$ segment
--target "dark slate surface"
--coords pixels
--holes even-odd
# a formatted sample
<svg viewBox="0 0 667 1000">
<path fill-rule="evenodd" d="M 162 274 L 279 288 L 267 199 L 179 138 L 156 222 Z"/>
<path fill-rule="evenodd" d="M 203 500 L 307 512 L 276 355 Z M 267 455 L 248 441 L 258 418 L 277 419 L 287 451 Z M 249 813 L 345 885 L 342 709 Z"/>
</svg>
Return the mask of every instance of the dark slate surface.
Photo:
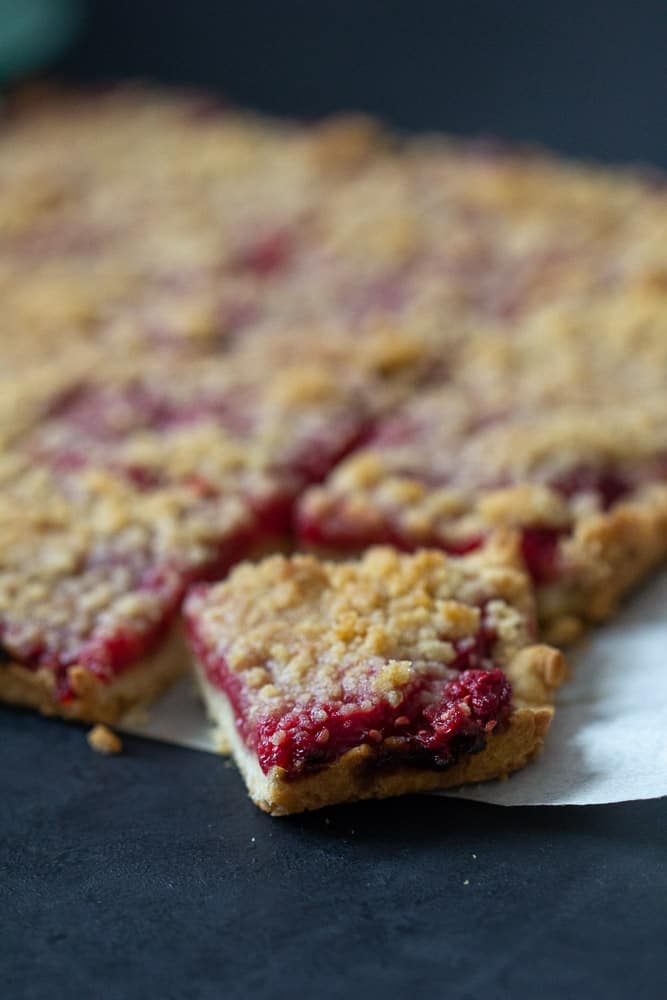
<svg viewBox="0 0 667 1000">
<path fill-rule="evenodd" d="M 239 776 L 219 758 L 131 738 L 120 758 L 103 758 L 87 748 L 83 729 L 1 708 L 0 800 L 1 994 L 4 998 L 154 998 L 396 997 L 517 998 L 658 998 L 664 981 L 667 800 L 584 808 L 504 808 L 426 797 L 334 808 L 303 817 L 272 819 L 257 811 L 246 798 Z"/>
<path fill-rule="evenodd" d="M 238 103 L 285 115 L 316 116 L 340 109 L 361 108 L 406 129 L 444 129 L 460 133 L 494 133 L 513 139 L 538 141 L 575 155 L 615 160 L 641 160 L 667 166 L 667 137 L 665 128 L 667 5 L 663 0 L 429 0 L 141 0 L 82 0 L 88 13 L 85 31 L 59 67 L 67 77 L 98 80 L 130 75 L 220 90 Z"/>
</svg>

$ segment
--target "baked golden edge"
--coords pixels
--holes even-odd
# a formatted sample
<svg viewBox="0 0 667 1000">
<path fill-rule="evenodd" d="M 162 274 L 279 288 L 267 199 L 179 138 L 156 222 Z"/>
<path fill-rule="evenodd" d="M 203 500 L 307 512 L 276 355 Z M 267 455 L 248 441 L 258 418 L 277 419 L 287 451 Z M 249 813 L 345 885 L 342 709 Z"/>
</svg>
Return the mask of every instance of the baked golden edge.
<svg viewBox="0 0 667 1000">
<path fill-rule="evenodd" d="M 68 669 L 68 679 L 75 697 L 65 704 L 56 697 L 54 671 L 44 668 L 33 670 L 14 662 L 0 665 L 0 701 L 19 706 L 36 709 L 45 715 L 86 722 L 116 723 L 130 708 L 150 703 L 179 676 L 186 671 L 189 661 L 181 624 L 177 621 L 157 649 L 106 683 L 86 668 L 75 664 Z"/>
<path fill-rule="evenodd" d="M 505 670 L 514 688 L 513 710 L 507 722 L 489 736 L 485 749 L 478 753 L 466 756 L 444 771 L 433 771 L 400 765 L 393 768 L 375 766 L 378 750 L 366 745 L 352 749 L 316 773 L 298 778 L 287 779 L 285 770 L 276 766 L 265 776 L 253 752 L 246 747 L 237 731 L 231 706 L 225 695 L 207 681 L 200 666 L 196 664 L 196 673 L 209 712 L 218 730 L 220 752 L 231 752 L 243 776 L 251 798 L 259 808 L 276 816 L 317 809 L 331 804 L 430 791 L 503 777 L 521 768 L 539 752 L 553 716 L 553 694 L 566 677 L 566 666 L 562 653 L 546 645 L 534 645 L 526 648 L 517 654 Z"/>
</svg>

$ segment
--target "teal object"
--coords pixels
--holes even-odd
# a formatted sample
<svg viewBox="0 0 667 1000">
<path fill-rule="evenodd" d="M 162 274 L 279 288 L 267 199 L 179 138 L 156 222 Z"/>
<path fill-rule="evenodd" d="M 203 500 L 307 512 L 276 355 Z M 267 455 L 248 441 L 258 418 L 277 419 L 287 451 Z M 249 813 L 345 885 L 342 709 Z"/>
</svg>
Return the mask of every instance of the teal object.
<svg viewBox="0 0 667 1000">
<path fill-rule="evenodd" d="M 6 82 L 41 68 L 64 49 L 75 36 L 82 19 L 82 5 L 79 0 L 0 0 L 0 82 Z"/>
</svg>

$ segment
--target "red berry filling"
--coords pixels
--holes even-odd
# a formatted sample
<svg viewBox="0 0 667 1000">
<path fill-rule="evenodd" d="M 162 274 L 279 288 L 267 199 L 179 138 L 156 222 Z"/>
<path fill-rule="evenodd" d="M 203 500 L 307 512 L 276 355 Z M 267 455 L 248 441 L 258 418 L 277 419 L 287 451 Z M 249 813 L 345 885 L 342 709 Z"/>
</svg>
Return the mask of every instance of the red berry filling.
<svg viewBox="0 0 667 1000">
<path fill-rule="evenodd" d="M 287 266 L 293 249 L 293 235 L 284 229 L 277 229 L 263 234 L 250 241 L 239 250 L 233 258 L 232 269 L 243 272 L 248 272 L 260 278 L 272 277 Z"/>
<path fill-rule="evenodd" d="M 536 528 L 524 528 L 521 534 L 521 550 L 525 565 L 531 577 L 536 584 L 545 584 L 555 579 L 558 573 L 558 548 L 560 540 L 566 533 L 559 529 L 534 527 Z"/>
<path fill-rule="evenodd" d="M 311 772 L 337 759 L 349 750 L 364 744 L 380 749 L 379 762 L 388 764 L 392 761 L 399 763 L 440 768 L 452 764 L 460 753 L 483 750 L 487 736 L 508 714 L 511 696 L 510 684 L 501 670 L 468 670 L 458 678 L 445 684 L 415 686 L 396 709 L 386 703 L 375 705 L 371 710 L 353 709 L 348 705 L 317 704 L 260 720 L 245 737 L 254 747 L 262 770 L 266 773 L 274 766 L 282 767 L 291 778 Z M 383 745 L 387 739 L 392 741 L 389 747 Z"/>
<path fill-rule="evenodd" d="M 241 387 L 230 389 L 218 394 L 200 393 L 196 399 L 181 399 L 156 391 L 151 387 L 138 380 L 119 388 L 107 389 L 83 384 L 63 395 L 50 410 L 47 417 L 58 421 L 65 428 L 92 442 L 111 443 L 123 441 L 127 434 L 143 430 L 166 431 L 171 428 L 210 419 L 215 421 L 232 433 L 245 436 L 251 432 L 253 426 L 251 401 Z"/>
<path fill-rule="evenodd" d="M 440 536 L 411 537 L 390 524 L 388 520 L 378 521 L 370 528 L 346 518 L 344 512 L 332 513 L 325 518 L 312 517 L 302 506 L 297 512 L 297 529 L 300 539 L 307 544 L 323 548 L 333 548 L 353 552 L 378 544 L 388 544 L 407 552 L 423 547 L 436 548 L 450 555 L 464 555 L 476 550 L 484 544 L 485 537 L 482 533 L 459 539 L 445 539 Z M 529 527 L 521 530 L 521 549 L 526 568 L 536 585 L 545 584 L 555 579 L 559 570 L 558 549 L 560 540 L 568 534 L 566 530 L 549 528 Z"/>
<path fill-rule="evenodd" d="M 569 498 L 582 493 L 595 493 L 599 498 L 602 509 L 606 511 L 615 503 L 629 493 L 633 488 L 632 482 L 626 477 L 612 468 L 607 469 L 584 465 L 579 465 L 551 481 L 550 485 L 565 497 Z"/>
<path fill-rule="evenodd" d="M 437 548 L 451 555 L 463 555 L 482 547 L 484 536 L 479 534 L 461 538 L 444 539 L 436 535 L 410 536 L 388 517 L 377 516 L 371 525 L 355 521 L 345 513 L 344 505 L 340 504 L 337 508 L 330 509 L 324 518 L 312 516 L 302 504 L 296 511 L 296 530 L 299 538 L 308 545 L 325 548 L 329 547 L 354 552 L 375 545 L 390 545 L 402 551 L 410 552 L 420 548 Z"/>
<path fill-rule="evenodd" d="M 462 752 L 476 752 L 484 748 L 487 735 L 508 716 L 511 702 L 511 686 L 503 671 L 493 667 L 491 653 L 495 638 L 493 630 L 482 627 L 476 636 L 463 639 L 455 644 L 457 655 L 450 667 L 460 675 L 448 678 L 424 675 L 405 688 L 403 698 L 397 706 L 382 699 L 369 699 L 364 692 L 345 694 L 341 700 L 322 703 L 314 699 L 259 713 L 252 714 L 252 696 L 239 673 L 232 671 L 216 651 L 207 649 L 198 637 L 195 623 L 189 619 L 188 629 L 193 646 L 212 684 L 225 692 L 233 707 L 237 729 L 247 746 L 253 749 L 265 774 L 274 766 L 282 767 L 290 778 L 314 772 L 353 748 L 366 744 L 377 750 L 375 761 L 380 764 L 400 763 L 415 766 L 442 768 L 452 764 Z"/>
</svg>

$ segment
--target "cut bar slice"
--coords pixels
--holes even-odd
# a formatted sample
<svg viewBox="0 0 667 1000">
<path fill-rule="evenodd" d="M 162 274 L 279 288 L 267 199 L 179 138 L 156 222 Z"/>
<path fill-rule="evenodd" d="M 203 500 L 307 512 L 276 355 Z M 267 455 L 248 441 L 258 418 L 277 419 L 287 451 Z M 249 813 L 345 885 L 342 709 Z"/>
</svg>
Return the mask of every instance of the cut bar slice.
<svg viewBox="0 0 667 1000">
<path fill-rule="evenodd" d="M 543 411 L 527 408 L 504 412 L 483 409 L 475 396 L 448 387 L 414 401 L 381 423 L 372 439 L 333 470 L 323 485 L 310 489 L 300 501 L 297 520 L 301 541 L 321 552 L 356 552 L 372 544 L 389 543 L 407 551 L 427 545 L 458 555 L 481 547 L 491 532 L 501 527 L 518 531 L 525 564 L 536 586 L 540 621 L 548 638 L 563 641 L 573 638 L 583 622 L 605 618 L 623 593 L 667 553 L 667 407 L 663 397 L 633 403 L 553 405 Z"/>
<path fill-rule="evenodd" d="M 516 564 L 510 543 L 497 541 L 480 554 L 455 559 L 429 549 L 405 556 L 388 547 L 369 550 L 359 562 L 329 563 L 308 555 L 274 556 L 257 565 L 241 564 L 224 583 L 194 587 L 186 602 L 186 628 L 196 656 L 202 691 L 225 746 L 230 745 L 255 803 L 274 814 L 291 813 L 344 801 L 429 790 L 499 777 L 523 766 L 539 749 L 552 716 L 552 694 L 565 672 L 560 652 L 533 643 L 533 608 L 528 581 Z"/>
<path fill-rule="evenodd" d="M 212 566 L 220 573 L 253 550 L 258 530 L 253 518 L 236 498 L 211 502 L 183 486 L 145 492 L 100 470 L 86 470 L 58 480 L 45 468 L 33 467 L 3 488 L 0 510 L 0 700 L 41 709 L 43 713 L 93 721 L 114 721 L 126 708 L 149 701 L 188 666 L 177 615 L 188 582 L 203 578 Z"/>
</svg>

